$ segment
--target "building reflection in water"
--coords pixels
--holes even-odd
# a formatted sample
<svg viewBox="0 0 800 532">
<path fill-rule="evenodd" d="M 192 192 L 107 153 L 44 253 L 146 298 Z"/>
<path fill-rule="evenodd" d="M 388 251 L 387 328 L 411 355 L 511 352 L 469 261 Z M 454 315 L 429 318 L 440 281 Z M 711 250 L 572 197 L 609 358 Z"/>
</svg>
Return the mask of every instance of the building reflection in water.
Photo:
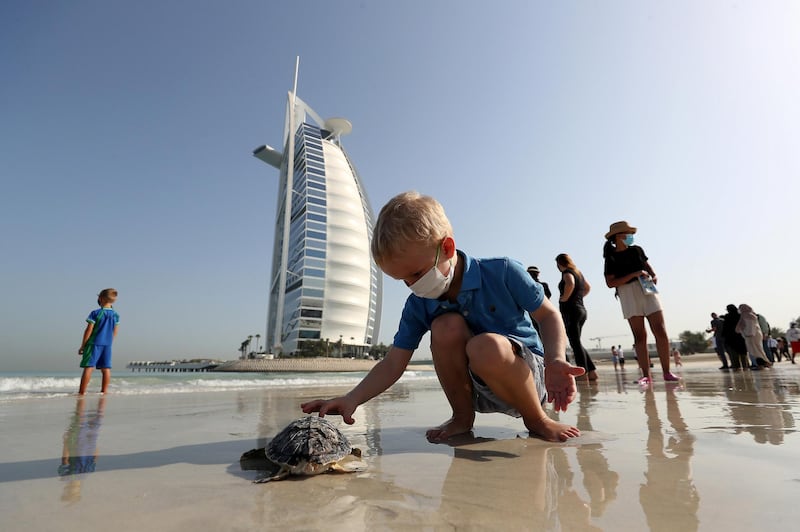
<svg viewBox="0 0 800 532">
<path fill-rule="evenodd" d="M 62 493 L 61 500 L 67 502 L 78 502 L 81 498 L 81 482 L 87 474 L 95 471 L 98 453 L 97 446 L 98 439 L 104 413 L 106 397 L 100 396 L 94 409 L 87 410 L 87 404 L 88 399 L 84 396 L 79 396 L 76 401 L 75 409 L 71 416 L 63 437 L 62 454 L 61 462 L 58 468 L 58 474 L 66 483 Z"/>
<path fill-rule="evenodd" d="M 647 418 L 648 437 L 647 442 L 647 470 L 645 474 L 646 482 L 640 486 L 639 496 L 650 530 L 691 531 L 698 529 L 698 511 L 700 498 L 693 483 L 690 460 L 693 455 L 695 438 L 690 432 L 680 412 L 679 405 L 674 386 L 666 386 L 667 419 L 671 428 L 669 437 L 665 443 L 664 429 L 657 409 L 655 395 L 652 389 L 645 390 L 645 411 Z"/>
</svg>

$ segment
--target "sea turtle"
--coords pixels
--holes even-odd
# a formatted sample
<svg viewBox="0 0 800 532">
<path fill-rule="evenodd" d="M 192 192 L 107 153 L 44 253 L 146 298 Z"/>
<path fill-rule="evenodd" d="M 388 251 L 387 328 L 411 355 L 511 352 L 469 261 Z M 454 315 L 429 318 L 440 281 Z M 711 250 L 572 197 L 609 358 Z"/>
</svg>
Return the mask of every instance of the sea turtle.
<svg viewBox="0 0 800 532">
<path fill-rule="evenodd" d="M 312 415 L 294 421 L 277 434 L 266 448 L 254 449 L 243 454 L 239 462 L 243 469 L 256 469 L 267 470 L 268 474 L 254 481 L 259 483 L 283 479 L 290 475 L 314 475 L 330 471 L 341 472 L 351 472 L 360 471 L 365 468 L 364 462 L 360 461 L 361 453 L 360 449 L 352 447 L 345 435 L 326 419 Z"/>
</svg>

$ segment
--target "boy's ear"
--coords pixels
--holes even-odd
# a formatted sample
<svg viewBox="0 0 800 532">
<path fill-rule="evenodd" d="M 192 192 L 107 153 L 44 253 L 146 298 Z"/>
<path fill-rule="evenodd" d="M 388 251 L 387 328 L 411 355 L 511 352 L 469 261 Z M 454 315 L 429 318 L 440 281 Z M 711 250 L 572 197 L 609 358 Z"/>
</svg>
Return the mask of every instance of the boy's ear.
<svg viewBox="0 0 800 532">
<path fill-rule="evenodd" d="M 455 255 L 456 251 L 456 246 L 455 242 L 453 238 L 448 236 L 444 238 L 442 244 L 442 248 L 445 258 L 450 259 Z"/>
</svg>

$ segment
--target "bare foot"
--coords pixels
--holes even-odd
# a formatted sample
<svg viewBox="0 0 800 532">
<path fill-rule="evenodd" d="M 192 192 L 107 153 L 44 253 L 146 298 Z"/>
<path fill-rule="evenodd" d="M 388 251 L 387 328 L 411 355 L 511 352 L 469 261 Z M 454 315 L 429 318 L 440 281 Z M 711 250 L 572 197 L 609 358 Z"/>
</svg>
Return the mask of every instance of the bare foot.
<svg viewBox="0 0 800 532">
<path fill-rule="evenodd" d="M 587 377 L 589 381 L 594 381 L 598 380 L 598 376 L 596 370 L 593 370 L 588 372 Z"/>
<path fill-rule="evenodd" d="M 545 417 L 535 422 L 530 423 L 526 422 L 525 424 L 531 435 L 541 438 L 547 441 L 558 441 L 563 442 L 571 438 L 580 436 L 580 430 L 573 426 L 565 424 L 559 423 L 545 416 Z"/>
<path fill-rule="evenodd" d="M 445 441 L 451 437 L 470 432 L 472 428 L 474 420 L 466 421 L 457 420 L 452 418 L 437 427 L 430 429 L 426 432 L 426 437 L 430 443 L 440 443 Z"/>
</svg>

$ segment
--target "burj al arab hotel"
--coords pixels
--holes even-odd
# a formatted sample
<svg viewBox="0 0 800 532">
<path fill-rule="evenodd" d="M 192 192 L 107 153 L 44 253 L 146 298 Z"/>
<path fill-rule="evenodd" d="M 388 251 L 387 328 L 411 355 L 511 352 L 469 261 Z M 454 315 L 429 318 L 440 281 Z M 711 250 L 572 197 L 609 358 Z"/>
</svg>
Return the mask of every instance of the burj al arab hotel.
<svg viewBox="0 0 800 532">
<path fill-rule="evenodd" d="M 254 156 L 279 170 L 279 179 L 271 276 L 266 345 L 274 353 L 284 357 L 299 355 L 308 342 L 328 341 L 345 347 L 339 353 L 365 353 L 376 340 L 379 331 L 382 290 L 382 275 L 370 256 L 370 244 L 375 218 L 361 179 L 341 143 L 341 137 L 351 132 L 352 124 L 344 118 L 323 119 L 297 96 L 297 71 L 296 67 L 293 90 L 289 92 L 281 151 L 266 145 L 253 150 Z"/>
</svg>

